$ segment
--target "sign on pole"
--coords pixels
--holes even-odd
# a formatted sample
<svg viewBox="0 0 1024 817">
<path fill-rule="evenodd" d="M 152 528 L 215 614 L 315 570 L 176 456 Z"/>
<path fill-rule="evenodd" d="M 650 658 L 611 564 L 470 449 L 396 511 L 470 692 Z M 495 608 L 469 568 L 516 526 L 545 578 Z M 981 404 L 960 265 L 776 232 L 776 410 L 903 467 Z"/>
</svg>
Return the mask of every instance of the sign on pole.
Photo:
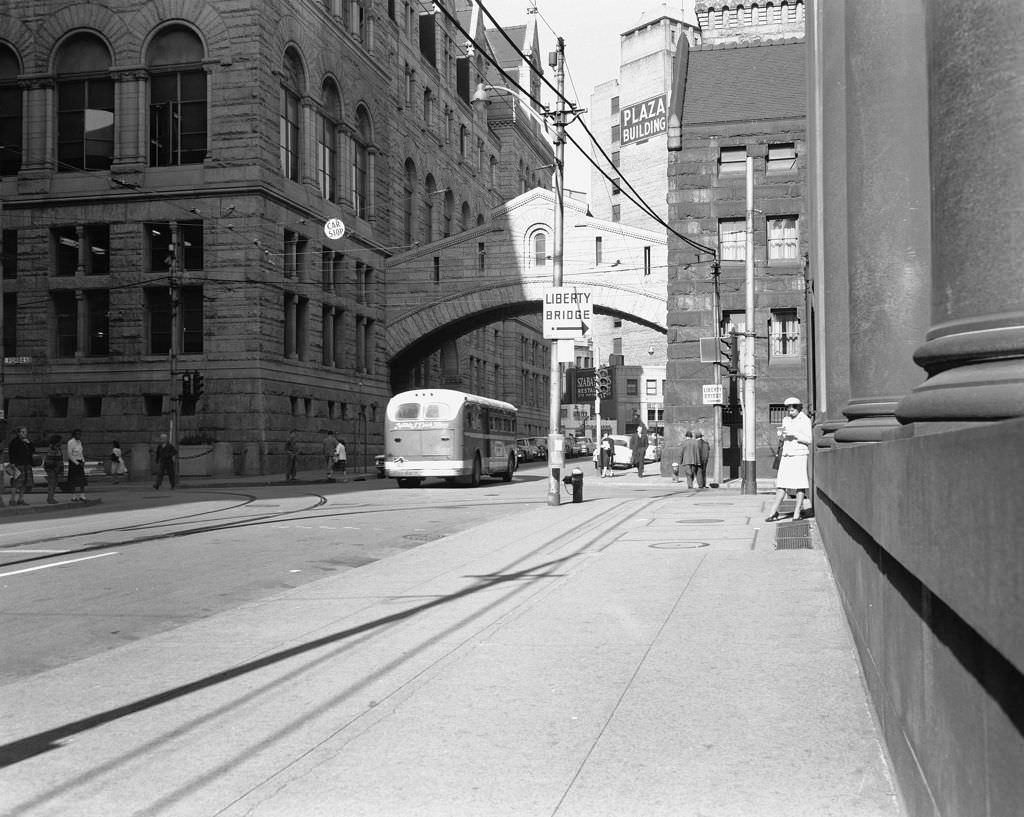
<svg viewBox="0 0 1024 817">
<path fill-rule="evenodd" d="M 543 306 L 543 337 L 548 340 L 581 338 L 589 329 L 592 322 L 591 292 L 570 287 L 550 287 L 544 291 Z"/>
<path fill-rule="evenodd" d="M 337 218 L 332 218 L 327 221 L 324 226 L 324 233 L 327 238 L 333 240 L 337 240 L 343 237 L 345 233 L 345 226 L 342 220 Z"/>
<path fill-rule="evenodd" d="M 724 404 L 724 392 L 722 384 L 707 384 L 702 386 L 703 405 L 709 405 Z"/>
</svg>

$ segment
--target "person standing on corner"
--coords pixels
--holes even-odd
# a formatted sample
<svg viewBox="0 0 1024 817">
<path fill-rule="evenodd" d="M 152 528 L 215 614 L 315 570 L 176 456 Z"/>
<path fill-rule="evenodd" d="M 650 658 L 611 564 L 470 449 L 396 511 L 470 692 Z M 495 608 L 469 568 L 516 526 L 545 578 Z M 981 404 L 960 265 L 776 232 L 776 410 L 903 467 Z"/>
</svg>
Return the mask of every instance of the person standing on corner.
<svg viewBox="0 0 1024 817">
<path fill-rule="evenodd" d="M 338 441 L 333 431 L 329 430 L 325 432 L 325 437 L 322 446 L 322 455 L 323 455 L 327 481 L 334 481 L 334 466 L 336 461 Z"/>
<path fill-rule="evenodd" d="M 647 448 L 649 444 L 649 439 L 645 426 L 641 423 L 637 427 L 633 435 L 631 435 L 629 442 L 629 447 L 631 451 L 631 464 L 637 468 L 637 473 L 641 479 L 644 475 L 644 462 Z"/>
<path fill-rule="evenodd" d="M 335 456 L 336 470 L 340 472 L 342 480 L 346 480 L 347 456 L 347 450 L 343 440 L 338 441 L 335 451 Z"/>
<path fill-rule="evenodd" d="M 696 474 L 698 489 L 702 489 L 706 488 L 707 482 L 707 467 L 710 456 L 710 446 L 704 438 L 702 431 L 697 431 L 695 437 L 698 447 L 699 453 Z"/>
<path fill-rule="evenodd" d="M 32 479 L 33 458 L 35 453 L 35 446 L 29 439 L 27 427 L 21 425 L 8 447 L 8 457 L 11 467 L 11 505 L 26 505 L 23 495 L 26 490 L 30 490 Z"/>
<path fill-rule="evenodd" d="M 801 518 L 804 500 L 808 485 L 807 462 L 813 437 L 812 424 L 810 418 L 803 412 L 801 400 L 791 396 L 784 401 L 787 416 L 783 420 L 777 432 L 782 448 L 782 454 L 776 480 L 776 495 L 774 503 L 766 522 L 774 522 L 780 519 L 779 509 L 784 498 L 788 492 L 795 492 L 796 502 L 792 518 L 797 521 Z"/>
<path fill-rule="evenodd" d="M 700 460 L 700 452 L 699 445 L 690 429 L 685 432 L 679 461 L 685 472 L 688 488 L 693 489 L 696 475 Z"/>
<path fill-rule="evenodd" d="M 599 449 L 600 453 L 600 458 L 601 474 L 602 478 L 613 476 L 612 471 L 614 463 L 614 443 L 610 435 L 606 434 L 602 439 Z"/>
<path fill-rule="evenodd" d="M 43 457 L 43 464 L 47 479 L 48 496 L 46 501 L 49 505 L 59 503 L 55 496 L 59 481 L 64 471 L 64 456 L 61 447 L 62 439 L 58 434 L 52 434 L 49 439 L 49 447 Z"/>
<path fill-rule="evenodd" d="M 84 448 L 81 438 L 81 433 L 79 429 L 74 429 L 67 444 L 67 454 L 68 468 L 67 472 L 68 482 L 72 494 L 71 501 L 88 501 L 84 490 L 86 485 Z"/>
<path fill-rule="evenodd" d="M 296 436 L 296 431 L 292 430 L 289 434 L 285 444 L 286 463 L 285 478 L 285 482 L 296 482 L 298 447 Z"/>
<path fill-rule="evenodd" d="M 155 453 L 156 469 L 156 479 L 154 483 L 154 490 L 159 490 L 166 474 L 168 478 L 171 489 L 175 489 L 177 480 L 175 460 L 178 454 L 176 447 L 170 443 L 167 433 L 162 433 Z"/>
</svg>

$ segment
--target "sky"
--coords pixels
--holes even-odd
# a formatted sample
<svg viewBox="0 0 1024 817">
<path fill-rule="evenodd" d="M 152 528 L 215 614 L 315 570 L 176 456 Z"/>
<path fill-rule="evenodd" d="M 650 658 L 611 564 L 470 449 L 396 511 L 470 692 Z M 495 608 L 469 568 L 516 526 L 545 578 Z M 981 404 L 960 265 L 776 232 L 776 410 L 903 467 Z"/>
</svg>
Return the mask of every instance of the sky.
<svg viewBox="0 0 1024 817">
<path fill-rule="evenodd" d="M 548 54 L 556 49 L 556 36 L 562 36 L 565 42 L 566 80 L 566 97 L 582 108 L 588 108 L 593 87 L 618 77 L 620 58 L 619 34 L 641 22 L 645 12 L 661 9 L 663 3 L 659 1 L 625 2 L 621 0 L 478 0 L 504 28 L 524 24 L 527 20 L 527 8 L 538 8 L 538 28 L 545 78 L 554 85 L 554 70 L 547 66 Z M 571 143 L 567 143 L 565 158 L 565 188 L 589 193 L 592 166 L 586 158 L 578 153 Z M 578 143 L 587 146 L 588 138 L 582 128 L 569 127 L 568 131 Z M 542 84 L 542 100 L 553 107 L 553 92 Z M 682 8 L 682 0 L 666 3 L 671 9 Z M 589 127 L 589 114 L 584 116 Z"/>
</svg>

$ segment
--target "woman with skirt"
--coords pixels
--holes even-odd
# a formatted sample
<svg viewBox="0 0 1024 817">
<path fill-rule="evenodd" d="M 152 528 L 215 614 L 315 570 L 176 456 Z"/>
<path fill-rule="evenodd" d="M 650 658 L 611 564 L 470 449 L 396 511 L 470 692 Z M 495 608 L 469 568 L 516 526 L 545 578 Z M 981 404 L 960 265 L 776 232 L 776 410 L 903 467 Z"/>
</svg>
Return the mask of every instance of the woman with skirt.
<svg viewBox="0 0 1024 817">
<path fill-rule="evenodd" d="M 792 519 L 796 520 L 800 519 L 804 500 L 808 487 L 808 476 L 807 463 L 812 441 L 812 425 L 809 417 L 803 412 L 801 401 L 793 396 L 785 400 L 786 416 L 777 432 L 782 448 L 782 454 L 776 480 L 776 497 L 771 511 L 765 522 L 777 522 L 781 517 L 778 511 L 786 494 L 792 491 L 797 497 Z"/>
</svg>

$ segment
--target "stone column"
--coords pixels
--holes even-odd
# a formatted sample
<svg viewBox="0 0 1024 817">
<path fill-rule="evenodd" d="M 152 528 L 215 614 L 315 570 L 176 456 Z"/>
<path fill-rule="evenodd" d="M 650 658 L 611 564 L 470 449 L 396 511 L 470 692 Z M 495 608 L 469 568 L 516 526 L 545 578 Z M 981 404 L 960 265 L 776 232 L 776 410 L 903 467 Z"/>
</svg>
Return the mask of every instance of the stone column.
<svg viewBox="0 0 1024 817">
<path fill-rule="evenodd" d="M 1015 3 L 974 0 L 930 0 L 926 8 L 930 81 L 928 101 L 932 132 L 931 152 L 934 283 L 931 301 L 931 327 L 914 356 L 930 377 L 900 403 L 898 414 L 902 421 L 975 421 L 1024 416 L 1024 220 L 1024 85 L 1021 81 L 1021 67 L 1024 63 L 1024 17 Z"/>
<path fill-rule="evenodd" d="M 23 128 L 23 150 L 22 171 L 42 170 L 51 171 L 55 168 L 56 142 L 55 108 L 56 108 L 55 85 L 52 77 L 35 77 L 22 82 L 24 119 Z"/>
<path fill-rule="evenodd" d="M 76 305 L 76 357 L 80 358 L 89 356 L 89 317 L 88 302 L 84 291 L 80 289 L 75 291 Z"/>
<path fill-rule="evenodd" d="M 818 446 L 832 446 L 834 432 L 847 422 L 841 411 L 850 401 L 848 238 L 847 234 L 845 33 L 844 20 L 846 0 L 813 0 L 807 28 L 811 100 L 808 112 L 808 132 L 812 145 L 809 173 L 810 211 L 812 218 L 810 249 L 811 273 L 814 279 L 816 311 L 815 338 L 818 391 L 816 423 L 819 429 Z"/>
<path fill-rule="evenodd" d="M 326 366 L 335 367 L 335 329 L 336 307 L 328 307 L 324 312 L 324 319 L 322 329 L 323 361 Z"/>
<path fill-rule="evenodd" d="M 122 173 L 130 171 L 142 171 L 148 160 L 147 146 L 144 141 L 144 135 L 149 132 L 147 102 L 147 73 L 141 69 L 126 69 L 115 72 L 115 103 L 117 112 L 113 163 L 111 169 L 115 173 Z"/>
<path fill-rule="evenodd" d="M 850 364 L 850 399 L 843 413 L 852 421 L 834 433 L 838 443 L 874 442 L 902 432 L 894 413 L 899 400 L 922 379 L 909 354 L 924 336 L 927 325 L 927 298 L 930 287 L 930 252 L 927 81 L 923 3 L 892 3 L 887 0 L 858 0 L 845 4 L 846 40 L 846 98 Z"/>
</svg>

